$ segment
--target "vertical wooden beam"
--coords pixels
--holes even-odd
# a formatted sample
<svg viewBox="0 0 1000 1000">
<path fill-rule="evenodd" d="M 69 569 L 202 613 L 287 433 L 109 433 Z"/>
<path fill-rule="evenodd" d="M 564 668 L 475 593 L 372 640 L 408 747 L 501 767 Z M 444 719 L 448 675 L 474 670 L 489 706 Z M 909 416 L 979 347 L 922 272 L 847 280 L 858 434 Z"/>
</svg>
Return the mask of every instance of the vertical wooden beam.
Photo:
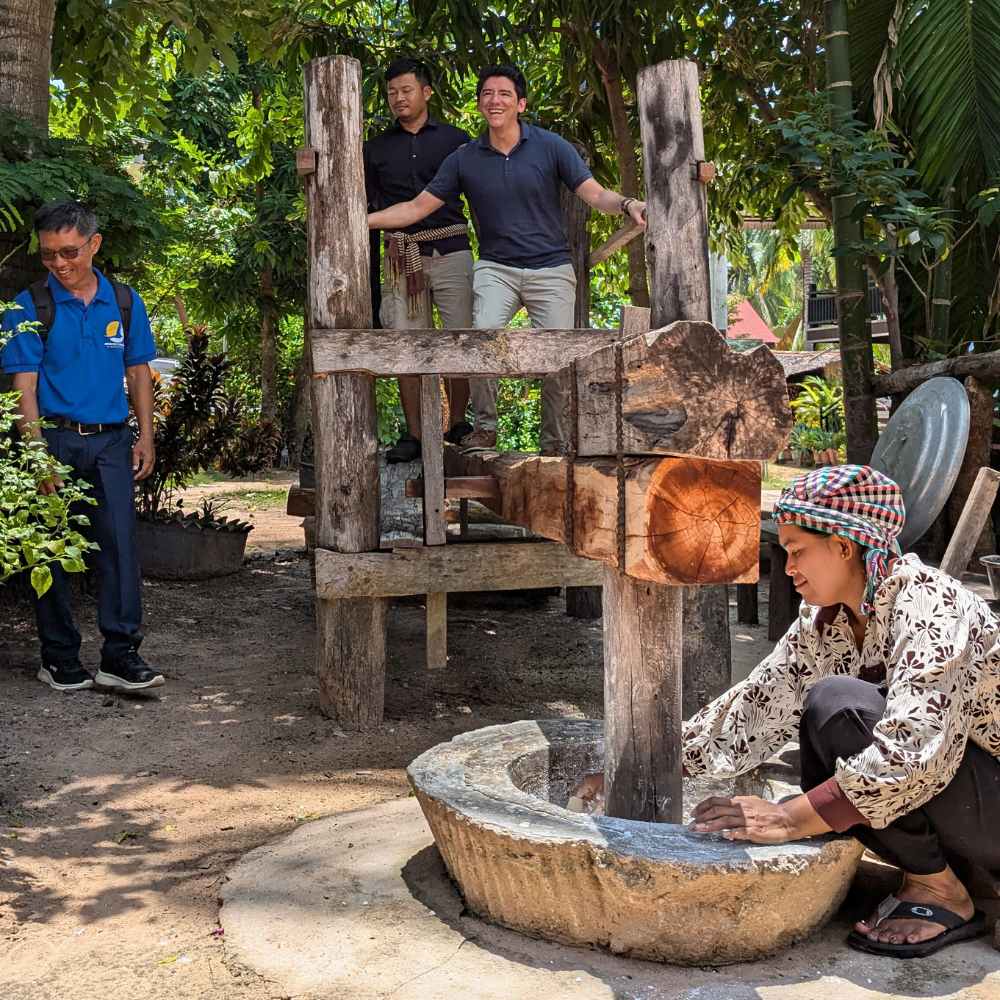
<svg viewBox="0 0 1000 1000">
<path fill-rule="evenodd" d="M 590 254 L 588 224 L 590 212 L 589 206 L 564 187 L 562 193 L 562 205 L 572 263 L 577 277 L 574 323 L 575 328 L 590 329 Z M 567 587 L 565 591 L 566 615 L 587 621 L 602 617 L 601 587 Z M 589 155 L 583 147 L 577 147 L 582 157 L 589 163 Z"/>
<path fill-rule="evenodd" d="M 606 815 L 652 822 L 681 822 L 681 742 L 679 729 L 681 698 L 681 633 L 683 589 L 661 586 L 629 578 L 605 565 L 603 586 L 605 698 L 605 805 Z"/>
<path fill-rule="evenodd" d="M 988 467 L 983 467 L 979 471 L 941 563 L 940 570 L 960 580 L 975 549 L 978 540 L 990 516 L 1000 484 L 1000 472 Z"/>
<path fill-rule="evenodd" d="M 337 56 L 314 59 L 305 66 L 306 144 L 317 150 L 316 171 L 304 177 L 307 206 L 308 325 L 318 328 L 369 328 L 372 320 L 369 278 L 369 252 L 361 142 L 362 119 L 360 62 L 352 58 Z M 312 394 L 316 473 L 316 539 L 319 546 L 342 552 L 358 552 L 377 549 L 379 541 L 379 486 L 374 378 L 333 374 L 312 380 Z M 321 710 L 348 730 L 377 729 L 383 718 L 386 651 L 386 599 L 317 600 L 317 669 Z"/>
<path fill-rule="evenodd" d="M 445 483 L 443 457 L 443 425 L 441 379 L 438 375 L 421 376 L 421 416 L 422 438 L 421 443 L 423 487 L 424 544 L 428 546 L 444 545 L 446 541 L 445 500 Z M 428 669 L 443 669 L 447 664 L 447 593 L 439 592 L 426 594 L 426 665 Z"/>
<path fill-rule="evenodd" d="M 669 61 L 643 70 L 639 80 L 640 124 L 645 161 L 649 226 L 646 238 L 652 294 L 650 324 L 653 329 L 675 320 L 712 320 L 707 200 L 705 186 L 699 179 L 698 166 L 705 158 L 697 66 L 689 61 Z M 683 659 L 685 702 L 692 704 L 691 693 L 698 692 L 698 705 L 726 690 L 731 684 L 731 642 L 728 612 L 728 595 L 726 587 L 686 588 L 683 627 L 684 644 Z"/>
<path fill-rule="evenodd" d="M 655 585 L 628 578 L 617 570 L 605 566 L 603 588 L 606 815 L 647 821 L 680 822 L 682 805 L 680 752 L 681 682 L 683 589 Z M 621 315 L 621 337 L 625 339 L 650 329 L 651 309 L 626 305 Z"/>
</svg>

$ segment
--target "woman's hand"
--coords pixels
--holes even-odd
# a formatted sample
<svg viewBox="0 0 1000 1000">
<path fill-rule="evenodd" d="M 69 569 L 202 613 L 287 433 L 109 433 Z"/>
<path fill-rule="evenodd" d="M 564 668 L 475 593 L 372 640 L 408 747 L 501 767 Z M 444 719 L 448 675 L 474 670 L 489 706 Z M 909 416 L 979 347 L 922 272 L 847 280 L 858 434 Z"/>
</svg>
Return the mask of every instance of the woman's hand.
<svg viewBox="0 0 1000 1000">
<path fill-rule="evenodd" d="M 831 829 L 816 812 L 805 795 L 800 795 L 781 803 L 776 803 L 753 796 L 740 796 L 729 798 L 714 796 L 703 801 L 695 808 L 690 829 L 695 832 L 722 832 L 725 838 L 731 840 L 746 840 L 760 844 L 779 844 L 827 832 Z"/>
</svg>

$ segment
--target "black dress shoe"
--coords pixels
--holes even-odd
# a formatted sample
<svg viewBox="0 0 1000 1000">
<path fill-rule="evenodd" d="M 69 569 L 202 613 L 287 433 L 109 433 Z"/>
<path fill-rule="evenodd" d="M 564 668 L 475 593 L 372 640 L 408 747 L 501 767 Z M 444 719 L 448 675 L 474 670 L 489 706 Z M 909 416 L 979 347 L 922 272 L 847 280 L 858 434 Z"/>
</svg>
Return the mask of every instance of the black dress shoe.
<svg viewBox="0 0 1000 1000">
<path fill-rule="evenodd" d="M 58 691 L 72 691 L 92 688 L 94 684 L 93 678 L 82 666 L 78 659 L 61 663 L 43 663 L 36 675 L 39 680 Z"/>
<path fill-rule="evenodd" d="M 396 444 L 389 448 L 386 453 L 386 463 L 393 464 L 414 461 L 421 457 L 421 446 L 420 441 L 408 436 L 404 436 L 399 439 Z"/>
<path fill-rule="evenodd" d="M 161 686 L 166 682 L 163 675 L 148 665 L 139 654 L 137 650 L 133 649 L 121 656 L 113 659 L 102 657 L 101 665 L 94 679 L 98 687 L 129 691 L 134 691 Z"/>
<path fill-rule="evenodd" d="M 448 432 L 444 434 L 444 440 L 453 444 L 458 445 L 464 437 L 473 432 L 474 429 L 472 425 L 466 421 L 461 421 L 450 428 Z"/>
</svg>

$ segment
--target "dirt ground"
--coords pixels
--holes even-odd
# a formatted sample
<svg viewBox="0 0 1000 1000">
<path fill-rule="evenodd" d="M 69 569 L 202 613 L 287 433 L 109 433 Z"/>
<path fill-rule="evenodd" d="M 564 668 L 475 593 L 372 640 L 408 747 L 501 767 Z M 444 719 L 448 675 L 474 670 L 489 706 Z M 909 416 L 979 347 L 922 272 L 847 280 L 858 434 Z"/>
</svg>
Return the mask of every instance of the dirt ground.
<svg viewBox="0 0 1000 1000">
<path fill-rule="evenodd" d="M 312 674 L 314 631 L 308 562 L 288 554 L 303 543 L 299 520 L 272 510 L 254 512 L 253 557 L 236 576 L 202 583 L 144 582 L 147 635 L 142 651 L 168 678 L 158 697 L 116 697 L 93 692 L 56 694 L 36 681 L 37 649 L 29 604 L 0 603 L 0 995 L 7 1000 L 133 1000 L 139 998 L 262 1000 L 276 995 L 266 983 L 228 967 L 217 927 L 217 895 L 228 868 L 244 853 L 308 820 L 408 795 L 403 769 L 418 753 L 462 730 L 528 717 L 599 715 L 601 703 L 601 625 L 566 618 L 560 598 L 531 610 L 453 610 L 449 622 L 451 655 L 448 672 L 429 677 L 424 671 L 422 608 L 397 604 L 391 611 L 385 724 L 377 734 L 347 736 L 318 711 Z M 92 600 L 78 601 L 85 664 L 96 665 L 100 650 Z M 212 484 L 204 492 L 232 491 L 232 484 Z"/>
</svg>

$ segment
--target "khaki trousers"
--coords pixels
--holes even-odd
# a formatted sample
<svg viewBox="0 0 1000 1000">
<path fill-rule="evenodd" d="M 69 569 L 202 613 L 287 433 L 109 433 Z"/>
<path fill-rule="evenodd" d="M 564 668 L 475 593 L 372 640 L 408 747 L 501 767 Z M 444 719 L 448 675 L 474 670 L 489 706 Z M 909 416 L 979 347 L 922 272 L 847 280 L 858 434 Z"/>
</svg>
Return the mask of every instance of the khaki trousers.
<svg viewBox="0 0 1000 1000">
<path fill-rule="evenodd" d="M 538 328 L 573 328 L 577 278 L 571 264 L 539 269 L 517 268 L 481 260 L 474 265 L 474 287 L 473 324 L 478 329 L 504 328 L 521 307 L 525 308 L 532 326 Z M 548 454 L 558 453 L 569 437 L 570 401 L 569 392 L 552 377 L 545 377 L 543 384 L 542 396 L 541 451 Z M 471 400 L 478 428 L 496 431 L 497 381 L 490 379 L 470 379 Z"/>
<path fill-rule="evenodd" d="M 380 318 L 383 328 L 399 330 L 429 328 L 433 326 L 432 305 L 436 305 L 440 313 L 443 329 L 471 328 L 472 324 L 473 280 L 473 259 L 470 251 L 462 250 L 443 255 L 435 251 L 432 256 L 422 258 L 425 284 L 429 292 L 422 296 L 413 317 L 408 316 L 405 277 L 401 275 L 398 284 L 383 279 Z"/>
</svg>

